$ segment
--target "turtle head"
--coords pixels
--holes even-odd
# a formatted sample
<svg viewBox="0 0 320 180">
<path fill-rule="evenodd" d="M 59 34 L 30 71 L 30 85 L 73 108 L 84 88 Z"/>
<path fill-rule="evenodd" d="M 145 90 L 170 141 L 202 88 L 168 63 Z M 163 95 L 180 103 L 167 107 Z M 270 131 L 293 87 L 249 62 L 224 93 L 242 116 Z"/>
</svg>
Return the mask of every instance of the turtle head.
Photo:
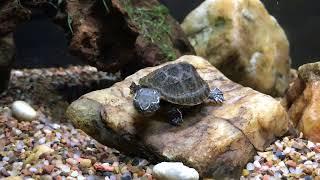
<svg viewBox="0 0 320 180">
<path fill-rule="evenodd" d="M 138 112 L 141 113 L 146 116 L 149 116 L 155 113 L 160 107 L 160 95 L 159 91 L 156 90 L 151 88 L 145 88 L 141 87 L 135 91 L 134 94 L 133 103 Z"/>
</svg>

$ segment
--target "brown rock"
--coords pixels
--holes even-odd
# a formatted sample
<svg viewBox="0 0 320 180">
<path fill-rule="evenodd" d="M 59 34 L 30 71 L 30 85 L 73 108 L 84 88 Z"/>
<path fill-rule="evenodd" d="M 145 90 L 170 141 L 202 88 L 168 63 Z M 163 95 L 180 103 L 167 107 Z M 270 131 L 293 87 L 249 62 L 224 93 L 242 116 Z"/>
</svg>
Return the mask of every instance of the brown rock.
<svg viewBox="0 0 320 180">
<path fill-rule="evenodd" d="M 79 1 L 67 1 L 67 14 L 72 17 L 73 21 L 72 26 L 74 33 L 70 46 L 73 53 L 87 61 L 92 65 L 104 71 L 115 72 L 122 70 L 125 74 L 130 74 L 143 67 L 156 65 L 176 58 L 184 54 L 193 54 L 195 53 L 179 24 L 170 16 L 167 9 L 156 0 L 134 0 L 130 1 L 124 0 L 113 0 L 105 7 L 102 1 L 93 1 L 89 2 Z"/>
<path fill-rule="evenodd" d="M 92 163 L 90 159 L 86 159 L 80 158 L 79 160 L 80 166 L 84 168 L 88 168 L 92 166 Z"/>
<path fill-rule="evenodd" d="M 285 163 L 289 166 L 292 167 L 296 167 L 297 166 L 296 162 L 292 161 L 293 160 L 289 160 Z"/>
<path fill-rule="evenodd" d="M 195 66 L 201 77 L 208 82 L 210 87 L 218 87 L 224 92 L 226 101 L 222 105 L 205 104 L 194 108 L 184 116 L 184 122 L 181 127 L 176 127 L 169 124 L 164 116 L 160 114 L 149 118 L 143 117 L 134 109 L 129 87 L 132 81 L 137 82 L 141 77 L 166 64 L 141 70 L 131 76 L 107 89 L 92 92 L 83 96 L 71 104 L 67 111 L 68 116 L 75 125 L 102 143 L 114 147 L 123 152 L 145 157 L 153 162 L 166 161 L 181 161 L 185 164 L 196 169 L 202 177 L 239 177 L 241 170 L 254 154 L 256 149 L 260 151 L 264 150 L 274 139 L 287 131 L 288 121 L 287 115 L 280 103 L 271 97 L 260 93 L 249 88 L 245 88 L 231 81 L 224 76 L 207 61 L 197 56 L 183 56 L 177 60 L 169 63 L 187 62 Z"/>
<path fill-rule="evenodd" d="M 270 15 L 259 0 L 244 0 L 240 1 L 234 0 L 206 0 L 197 8 L 190 13 L 183 21 L 182 27 L 196 51 L 197 55 L 208 59 L 210 63 L 219 69 L 229 78 L 234 81 L 264 93 L 276 96 L 282 96 L 287 88 L 289 83 L 290 62 L 289 51 L 289 44 L 284 32 L 275 19 Z"/>
<path fill-rule="evenodd" d="M 43 167 L 44 171 L 49 174 L 52 172 L 55 166 L 53 165 L 47 165 Z"/>
<path fill-rule="evenodd" d="M 168 61 L 185 54 L 195 54 L 194 50 L 178 23 L 169 15 L 169 11 L 156 0 L 129 0 L 93 1 L 84 1 L 75 0 L 71 1 L 64 1 L 64 5 L 59 7 L 59 12 L 57 16 L 53 18 L 55 23 L 61 26 L 65 31 L 72 35 L 69 47 L 72 53 L 89 64 L 94 66 L 101 70 L 112 72 L 123 71 L 126 75 L 132 73 L 141 68 L 147 66 L 153 66 Z M 46 11 L 49 1 L 17 1 L 3 0 L 0 4 L 0 35 L 1 37 L 13 32 L 18 24 L 25 22 L 30 19 L 31 11 L 31 7 Z"/>
<path fill-rule="evenodd" d="M 290 106 L 289 113 L 290 118 L 297 129 L 303 132 L 304 136 L 311 140 L 311 141 L 320 142 L 320 137 L 319 133 L 320 129 L 320 103 L 319 105 L 320 95 L 320 61 L 315 63 L 310 63 L 299 67 L 298 71 L 299 79 L 294 83 L 298 84 L 293 86 L 287 91 L 287 97 L 292 101 L 292 105 Z"/>
</svg>

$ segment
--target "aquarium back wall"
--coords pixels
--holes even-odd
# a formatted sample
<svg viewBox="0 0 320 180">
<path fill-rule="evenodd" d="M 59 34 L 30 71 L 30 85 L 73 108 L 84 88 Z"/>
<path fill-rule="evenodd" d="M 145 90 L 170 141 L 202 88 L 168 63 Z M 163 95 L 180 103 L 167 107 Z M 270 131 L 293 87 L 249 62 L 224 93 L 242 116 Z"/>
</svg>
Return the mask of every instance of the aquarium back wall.
<svg viewBox="0 0 320 180">
<path fill-rule="evenodd" d="M 290 42 L 290 46 L 292 62 L 292 67 L 296 68 L 303 64 L 310 62 L 320 61 L 320 1 L 289 0 L 262 0 L 270 14 L 274 16 L 278 21 L 283 28 L 287 35 Z M 172 15 L 180 22 L 181 22 L 186 15 L 193 9 L 197 7 L 204 0 L 159 0 L 163 3 L 170 9 Z"/>
</svg>

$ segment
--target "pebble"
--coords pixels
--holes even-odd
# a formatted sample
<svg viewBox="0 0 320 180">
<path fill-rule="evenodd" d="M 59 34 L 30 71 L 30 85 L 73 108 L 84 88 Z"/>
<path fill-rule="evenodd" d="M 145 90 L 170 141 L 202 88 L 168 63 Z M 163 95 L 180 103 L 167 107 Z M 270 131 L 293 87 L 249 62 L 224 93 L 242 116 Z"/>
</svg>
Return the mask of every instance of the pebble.
<svg viewBox="0 0 320 180">
<path fill-rule="evenodd" d="M 246 169 L 243 169 L 242 174 L 242 176 L 246 176 L 245 177 L 249 175 L 250 172 Z"/>
<path fill-rule="evenodd" d="M 68 164 L 73 165 L 77 165 L 78 163 L 78 161 L 72 158 L 67 158 L 66 161 Z"/>
<path fill-rule="evenodd" d="M 119 152 L 113 149 L 100 144 L 89 136 L 73 127 L 72 124 L 62 119 L 57 119 L 59 113 L 55 113 L 57 109 L 61 110 L 59 106 L 66 104 L 65 100 L 57 93 L 51 94 L 62 85 L 69 84 L 69 79 L 76 79 L 75 82 L 81 83 L 91 81 L 88 70 L 83 74 L 74 75 L 73 71 L 63 69 L 49 68 L 51 69 L 22 70 L 23 74 L 20 78 L 13 75 L 8 92 L 0 95 L 0 112 L 2 106 L 12 106 L 11 112 L 16 112 L 13 118 L 11 113 L 1 114 L 8 118 L 0 119 L 0 179 L 10 176 L 21 176 L 26 180 L 37 179 L 44 180 L 93 179 L 109 179 L 113 180 L 126 179 L 137 179 L 152 180 L 152 165 L 148 166 L 149 162 L 138 157 L 132 158 L 124 156 Z M 94 168 L 93 164 L 100 164 L 103 168 L 103 172 Z M 82 72 L 81 67 L 73 67 L 75 71 Z M 101 79 L 102 76 L 96 74 L 93 79 Z M 17 102 L 12 103 L 15 98 L 23 101 L 23 103 Z M 56 72 L 64 74 L 57 77 Z M 22 113 L 25 117 L 17 115 Z M 131 162 L 135 162 L 133 168 Z M 24 107 L 21 110 L 21 103 Z M 25 102 L 30 102 L 31 106 Z M 127 170 L 122 172 L 121 169 Z M 89 73 L 93 73 L 90 69 Z M 18 111 L 16 111 L 18 103 Z"/>
<path fill-rule="evenodd" d="M 9 161 L 10 159 L 10 158 L 5 156 L 5 157 L 2 158 L 2 161 Z"/>
<path fill-rule="evenodd" d="M 46 173 L 50 174 L 53 170 L 55 166 L 51 165 L 45 165 L 43 168 Z"/>
<path fill-rule="evenodd" d="M 92 165 L 92 163 L 90 159 L 86 159 L 80 158 L 79 161 L 81 167 L 86 168 L 93 166 Z"/>
<path fill-rule="evenodd" d="M 121 180 L 132 180 L 132 176 L 131 176 L 130 172 L 126 172 L 121 176 Z"/>
<path fill-rule="evenodd" d="M 31 167 L 30 169 L 29 167 L 29 171 L 33 173 L 35 173 L 39 170 L 38 169 L 34 167 Z"/>
<path fill-rule="evenodd" d="M 256 160 L 257 161 L 253 161 L 255 162 L 253 163 L 256 168 L 260 169 L 261 167 L 261 166 L 260 162 Z"/>
<path fill-rule="evenodd" d="M 22 131 L 18 129 L 13 127 L 12 130 L 12 131 L 14 134 L 15 135 L 20 136 L 18 135 L 22 134 Z"/>
<path fill-rule="evenodd" d="M 260 179 L 264 180 L 271 179 L 318 179 L 320 180 L 320 178 L 314 176 L 320 176 L 320 147 L 319 150 L 317 148 L 320 144 L 316 144 L 310 141 L 305 141 L 301 136 L 298 138 L 286 137 L 281 140 L 277 141 L 269 147 L 267 148 L 265 152 L 258 152 L 254 157 L 254 162 L 248 162 L 245 169 L 242 170 L 242 179 Z"/>
<path fill-rule="evenodd" d="M 44 144 L 46 142 L 46 138 L 44 137 L 38 140 L 39 144 Z"/>
<path fill-rule="evenodd" d="M 170 179 L 175 180 L 184 179 L 193 180 L 197 180 L 199 179 L 199 175 L 198 173 L 195 169 L 187 167 L 188 166 L 183 165 L 183 163 L 179 162 L 163 162 L 158 164 L 153 167 L 153 176 L 155 176 L 155 178 L 162 179 Z"/>
<path fill-rule="evenodd" d="M 289 166 L 292 167 L 296 167 L 297 166 L 296 162 L 292 161 L 293 160 L 289 160 L 285 163 Z"/>
<path fill-rule="evenodd" d="M 270 178 L 270 176 L 268 175 L 264 175 L 262 179 L 265 180 L 269 180 Z"/>
<path fill-rule="evenodd" d="M 283 150 L 283 145 L 278 141 L 276 141 L 275 144 L 279 150 Z"/>
<path fill-rule="evenodd" d="M 78 171 L 72 171 L 70 175 L 73 177 L 78 177 L 79 174 Z"/>
<path fill-rule="evenodd" d="M 247 170 L 250 171 L 254 170 L 255 168 L 253 163 L 248 163 L 246 167 Z"/>
<path fill-rule="evenodd" d="M 62 172 L 67 174 L 70 173 L 71 170 L 69 166 L 65 165 L 60 165 L 59 168 L 60 168 Z"/>
<path fill-rule="evenodd" d="M 12 105 L 12 112 L 13 116 L 17 118 L 18 120 L 23 121 L 31 121 L 35 119 L 37 115 L 37 113 L 29 104 L 24 101 L 14 101 Z"/>
<path fill-rule="evenodd" d="M 275 155 L 281 160 L 284 160 L 286 156 L 283 152 L 279 151 L 277 151 Z"/>
<path fill-rule="evenodd" d="M 40 177 L 40 180 L 52 180 L 53 178 L 49 175 L 44 175 Z"/>
</svg>

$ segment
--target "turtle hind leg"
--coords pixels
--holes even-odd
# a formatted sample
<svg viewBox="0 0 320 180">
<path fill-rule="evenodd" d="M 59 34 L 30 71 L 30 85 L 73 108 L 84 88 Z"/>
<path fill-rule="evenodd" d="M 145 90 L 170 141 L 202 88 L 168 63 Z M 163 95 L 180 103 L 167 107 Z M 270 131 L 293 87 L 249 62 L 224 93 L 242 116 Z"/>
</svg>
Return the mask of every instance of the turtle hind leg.
<svg viewBox="0 0 320 180">
<path fill-rule="evenodd" d="M 181 125 L 181 124 L 183 121 L 182 114 L 181 110 L 175 107 L 172 107 L 168 109 L 167 113 L 168 115 L 169 123 L 175 126 L 177 126 Z"/>
<path fill-rule="evenodd" d="M 224 97 L 223 93 L 220 89 L 216 88 L 212 89 L 214 90 L 210 90 L 210 93 L 208 98 L 210 98 L 208 99 L 217 103 L 221 103 L 225 100 Z"/>
</svg>

